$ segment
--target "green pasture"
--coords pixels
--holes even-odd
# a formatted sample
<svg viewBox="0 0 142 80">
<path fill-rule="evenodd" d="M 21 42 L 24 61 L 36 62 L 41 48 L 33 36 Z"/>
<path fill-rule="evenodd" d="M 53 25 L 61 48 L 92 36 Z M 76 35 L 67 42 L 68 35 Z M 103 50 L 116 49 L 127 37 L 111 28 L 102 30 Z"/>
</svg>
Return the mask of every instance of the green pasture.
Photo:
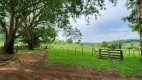
<svg viewBox="0 0 142 80">
<path fill-rule="evenodd" d="M 82 46 L 74 44 L 62 44 L 60 45 L 51 45 L 53 46 L 52 49 L 48 50 L 47 65 L 50 64 L 57 64 L 72 65 L 70 66 L 85 68 L 92 69 L 100 71 L 105 71 L 111 73 L 115 72 L 113 71 L 120 73 L 122 75 L 129 77 L 142 77 L 142 63 L 140 61 L 140 56 L 139 51 L 137 51 L 135 50 L 133 54 L 133 50 L 130 50 L 130 54 L 129 55 L 129 50 L 123 50 L 124 57 L 124 61 L 118 60 L 113 61 L 109 59 L 103 60 L 98 58 L 98 53 L 93 53 L 93 56 L 92 53 L 92 47 L 90 46 Z M 75 50 L 76 47 L 76 52 Z M 83 47 L 83 52 L 82 50 Z M 112 70 L 113 69 L 115 70 Z"/>
</svg>

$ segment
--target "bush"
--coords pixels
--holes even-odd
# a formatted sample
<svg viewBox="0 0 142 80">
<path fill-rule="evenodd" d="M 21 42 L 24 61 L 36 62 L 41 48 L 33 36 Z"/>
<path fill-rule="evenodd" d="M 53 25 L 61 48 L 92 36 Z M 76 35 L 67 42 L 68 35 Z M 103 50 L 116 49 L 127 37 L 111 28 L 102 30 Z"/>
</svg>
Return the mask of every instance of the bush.
<svg viewBox="0 0 142 80">
<path fill-rule="evenodd" d="M 106 48 L 107 46 L 108 48 L 108 43 L 105 41 L 103 41 L 101 45 L 101 46 Z"/>
<path fill-rule="evenodd" d="M 68 38 L 66 42 L 68 43 L 72 43 L 74 41 L 70 38 Z"/>
</svg>

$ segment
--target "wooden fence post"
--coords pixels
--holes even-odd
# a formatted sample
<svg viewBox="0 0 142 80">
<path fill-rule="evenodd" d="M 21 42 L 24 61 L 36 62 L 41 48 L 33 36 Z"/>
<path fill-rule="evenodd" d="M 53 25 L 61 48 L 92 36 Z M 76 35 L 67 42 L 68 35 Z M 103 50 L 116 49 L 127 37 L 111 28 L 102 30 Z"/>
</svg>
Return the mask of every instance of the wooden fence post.
<svg viewBox="0 0 142 80">
<path fill-rule="evenodd" d="M 122 49 L 120 52 L 121 59 L 124 60 L 123 55 Z"/>
<path fill-rule="evenodd" d="M 110 49 L 108 49 L 108 58 L 110 58 Z"/>
<path fill-rule="evenodd" d="M 101 59 L 101 49 L 99 49 L 99 56 Z"/>
</svg>

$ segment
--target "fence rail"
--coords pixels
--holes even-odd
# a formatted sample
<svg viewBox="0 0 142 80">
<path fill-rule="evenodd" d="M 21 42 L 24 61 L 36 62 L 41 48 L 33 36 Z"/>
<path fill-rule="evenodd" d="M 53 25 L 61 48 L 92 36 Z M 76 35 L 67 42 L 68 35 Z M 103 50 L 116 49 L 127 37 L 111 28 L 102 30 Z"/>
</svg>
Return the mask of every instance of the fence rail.
<svg viewBox="0 0 142 80">
<path fill-rule="evenodd" d="M 117 50 L 103 49 L 99 49 L 99 58 L 102 59 L 108 59 L 106 58 L 114 59 L 118 59 L 123 60 L 123 54 L 122 50 Z"/>
<path fill-rule="evenodd" d="M 66 51 L 71 52 L 69 51 L 74 51 L 74 54 L 80 54 L 84 55 L 90 53 L 91 56 L 99 56 L 100 58 L 100 55 L 103 59 L 104 56 L 104 58 L 108 58 L 109 54 L 111 55 L 109 56 L 113 55 L 111 56 L 116 56 L 117 58 L 117 55 L 122 56 L 121 58 L 121 59 L 124 59 L 122 57 L 124 57 L 127 55 L 128 56 L 135 56 L 140 57 L 141 55 L 140 56 L 140 51 L 139 50 L 129 49 L 122 49 L 121 51 L 123 52 L 120 52 L 120 50 L 111 51 L 110 51 L 107 49 L 100 49 L 88 47 L 62 47 L 58 46 L 60 47 L 56 46 L 50 46 L 44 45 L 46 46 L 42 46 L 42 48 L 54 50 L 58 49 L 64 51 Z M 15 46 L 15 52 L 17 52 L 21 50 L 21 51 L 26 50 L 27 50 L 27 47 L 23 45 L 24 46 Z M 101 51 L 101 54 L 100 53 Z M 121 54 L 122 53 L 124 54 Z"/>
</svg>

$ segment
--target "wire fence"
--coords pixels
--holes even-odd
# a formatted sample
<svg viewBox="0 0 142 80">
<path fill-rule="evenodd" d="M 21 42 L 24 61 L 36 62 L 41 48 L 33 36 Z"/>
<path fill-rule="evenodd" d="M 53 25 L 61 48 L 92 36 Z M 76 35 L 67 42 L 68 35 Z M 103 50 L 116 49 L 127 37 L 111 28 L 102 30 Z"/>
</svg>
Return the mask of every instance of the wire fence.
<svg viewBox="0 0 142 80">
<path fill-rule="evenodd" d="M 99 52 L 94 49 L 95 48 L 91 48 L 77 47 L 52 47 L 51 50 L 56 50 L 57 49 L 61 51 L 69 51 L 67 52 L 71 51 L 75 53 L 73 54 L 78 54 L 78 52 L 82 54 L 82 55 L 86 54 L 91 53 L 92 57 L 93 55 L 98 53 Z M 125 58 L 125 56 L 131 56 L 133 57 L 134 56 L 140 57 L 141 55 L 140 50 L 130 49 L 119 49 L 123 51 L 122 52 Z M 98 48 L 98 50 L 99 50 L 99 49 Z"/>
<path fill-rule="evenodd" d="M 69 52 L 71 51 L 73 54 L 79 54 L 83 55 L 86 54 L 90 54 L 92 56 L 96 55 L 94 54 L 98 55 L 99 48 L 98 51 L 93 48 L 89 47 L 62 47 L 58 46 L 60 47 L 56 46 L 51 46 L 43 45 L 45 46 L 40 46 L 36 48 L 39 49 L 43 49 L 58 50 L 66 52 L 64 51 Z M 124 56 L 125 58 L 125 56 L 129 56 L 132 57 L 130 56 L 134 57 L 135 56 L 140 57 L 141 55 L 140 50 L 130 49 L 121 49 Z M 28 47 L 24 45 L 20 46 L 16 45 L 15 47 L 14 45 L 14 50 L 15 52 L 27 50 Z"/>
</svg>

